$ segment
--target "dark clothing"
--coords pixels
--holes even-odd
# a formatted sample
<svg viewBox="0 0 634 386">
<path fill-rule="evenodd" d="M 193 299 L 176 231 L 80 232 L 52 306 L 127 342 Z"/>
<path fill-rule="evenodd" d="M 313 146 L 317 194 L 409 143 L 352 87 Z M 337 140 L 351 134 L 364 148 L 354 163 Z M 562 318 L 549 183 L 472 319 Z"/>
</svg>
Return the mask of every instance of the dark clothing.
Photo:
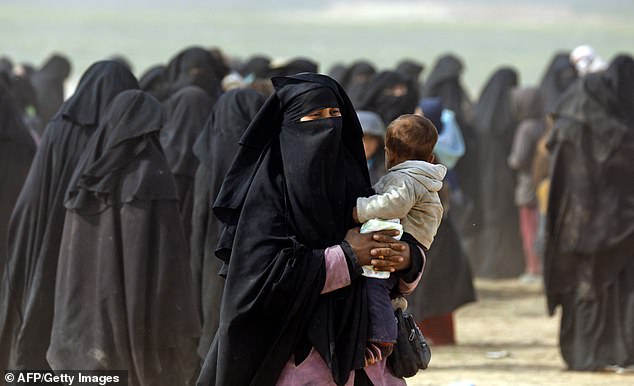
<svg viewBox="0 0 634 386">
<path fill-rule="evenodd" d="M 13 212 L 9 230 L 9 251 L 5 275 L 0 293 L 0 367 L 22 369 L 47 369 L 48 365 L 45 356 L 50 340 L 58 256 L 64 221 L 64 196 L 70 179 L 82 152 L 105 111 L 106 105 L 121 91 L 138 87 L 135 77 L 122 66 L 109 60 L 93 64 L 81 78 L 75 94 L 63 104 L 55 118 L 48 124 Z"/>
<path fill-rule="evenodd" d="M 461 245 L 460 240 L 450 219 L 445 218 L 441 223 L 430 249 L 426 254 L 427 258 L 424 274 L 417 288 L 407 298 L 409 304 L 408 308 L 418 321 L 452 312 L 461 306 L 476 300 L 472 274 L 469 260 Z"/>
<path fill-rule="evenodd" d="M 186 385 L 191 378 L 198 361 L 194 351 L 200 326 L 194 309 L 186 242 L 180 221 L 176 188 L 158 138 L 162 115 L 160 103 L 148 94 L 138 90 L 124 91 L 116 97 L 101 125 L 86 147 L 71 181 L 65 198 L 66 218 L 60 250 L 51 338 L 47 359 L 53 369 L 113 370 L 126 368 L 130 385 Z"/>
<path fill-rule="evenodd" d="M 518 81 L 516 72 L 509 68 L 501 68 L 494 73 L 487 83 L 473 111 L 473 124 L 476 129 L 479 140 L 479 175 L 480 183 L 479 204 L 482 214 L 481 222 L 476 224 L 480 230 L 475 248 L 469 252 L 473 261 L 476 275 L 486 277 L 515 277 L 524 271 L 524 265 L 518 222 L 518 213 L 514 202 L 515 174 L 507 162 L 512 147 L 512 143 L 517 125 L 511 102 L 511 91 Z"/>
<path fill-rule="evenodd" d="M 300 363 L 314 347 L 331 370 L 336 384 L 344 384 L 352 370 L 363 368 L 367 323 L 367 296 L 363 280 L 353 280 L 351 285 L 320 296 L 326 278 L 324 249 L 342 242 L 348 229 L 354 225 L 350 214 L 357 197 L 371 192 L 362 143 L 362 132 L 356 114 L 342 88 L 333 80 L 323 75 L 300 74 L 296 76 L 272 79 L 277 90 L 266 102 L 241 139 L 241 146 L 226 177 L 214 206 L 214 212 L 225 225 L 218 252 L 228 266 L 219 328 L 199 378 L 198 385 L 245 385 L 274 384 L 292 354 Z M 322 106 L 338 106 L 343 116 L 300 123 L 301 117 Z"/>
<path fill-rule="evenodd" d="M 545 289 L 550 313 L 558 306 L 562 307 L 560 346 L 564 359 L 570 368 L 576 370 L 595 370 L 610 365 L 634 365 L 633 313 L 634 281 L 634 169 L 630 166 L 634 149 L 634 61 L 628 55 L 615 58 L 604 74 L 590 74 L 573 84 L 565 95 L 555 116 L 555 124 L 548 143 L 552 155 L 551 180 L 546 228 L 546 242 L 544 268 Z"/>
<path fill-rule="evenodd" d="M 188 244 L 191 236 L 193 203 L 194 197 L 194 177 L 199 163 L 193 152 L 193 145 L 196 139 L 202 131 L 204 125 L 213 107 L 213 100 L 201 89 L 194 86 L 189 86 L 180 90 L 170 97 L 164 104 L 166 119 L 160 133 L 160 140 L 170 169 L 175 179 L 180 205 L 181 217 L 186 239 Z"/>
<path fill-rule="evenodd" d="M 226 174 L 239 147 L 240 137 L 264 102 L 264 96 L 251 89 L 230 90 L 221 96 L 193 147 L 194 154 L 200 162 L 196 171 L 194 186 L 194 206 L 192 218 L 191 263 L 196 299 L 202 322 L 202 330 L 197 354 L 204 360 L 218 327 L 221 301 L 225 280 L 218 275 L 223 262 L 215 256 L 216 245 L 222 230 L 222 225 L 211 210 Z"/>
<path fill-rule="evenodd" d="M 577 71 L 570 61 L 570 56 L 569 52 L 558 52 L 553 57 L 542 77 L 539 87 L 543 96 L 544 100 L 545 113 L 549 114 L 555 112 L 560 97 L 577 78 Z"/>
<path fill-rule="evenodd" d="M 22 122 L 21 114 L 7 86 L 0 79 L 0 179 L 1 183 L 0 188 L 0 280 L 3 276 L 7 257 L 7 239 L 9 220 L 20 191 L 28 173 L 30 165 L 36 150 L 36 145 L 28 130 Z"/>
<path fill-rule="evenodd" d="M 209 96 L 215 102 L 222 92 L 221 81 L 217 72 L 218 66 L 214 57 L 209 51 L 201 47 L 189 47 L 180 52 L 170 60 L 165 70 L 166 93 L 160 97 L 160 101 L 166 99 L 179 90 L 187 86 L 196 86 L 202 88 Z"/>
<path fill-rule="evenodd" d="M 53 55 L 41 68 L 30 76 L 30 80 L 36 93 L 37 103 L 37 110 L 41 120 L 45 124 L 54 116 L 64 101 L 64 82 L 70 73 L 71 65 L 69 61 L 66 57 L 59 55 Z"/>
<path fill-rule="evenodd" d="M 403 75 L 394 71 L 383 71 L 372 76 L 364 86 L 362 95 L 355 106 L 358 110 L 365 110 L 377 113 L 383 119 L 385 126 L 401 115 L 414 113 L 418 100 L 418 90 L 413 87 L 407 78 Z M 394 94 L 391 89 L 396 86 L 405 86 L 407 91 L 403 94 Z"/>
</svg>

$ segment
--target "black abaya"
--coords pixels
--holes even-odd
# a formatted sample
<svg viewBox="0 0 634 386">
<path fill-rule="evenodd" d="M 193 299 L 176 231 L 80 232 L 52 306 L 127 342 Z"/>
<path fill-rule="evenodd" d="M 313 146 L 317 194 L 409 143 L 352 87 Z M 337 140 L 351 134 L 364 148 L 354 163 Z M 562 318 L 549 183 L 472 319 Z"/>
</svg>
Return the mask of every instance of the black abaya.
<svg viewBox="0 0 634 386">
<path fill-rule="evenodd" d="M 479 152 L 478 174 L 480 182 L 479 204 L 482 214 L 481 222 L 475 225 L 479 228 L 476 245 L 470 252 L 470 256 L 474 261 L 474 268 L 476 275 L 486 277 L 516 277 L 524 271 L 524 262 L 519 231 L 519 221 L 514 199 L 515 173 L 508 165 L 508 157 L 511 150 L 516 124 L 511 102 L 511 91 L 518 81 L 516 72 L 509 68 L 501 68 L 492 75 L 481 94 L 473 113 L 473 123 L 479 139 Z"/>
<path fill-rule="evenodd" d="M 9 232 L 9 248 L 5 274 L 0 293 L 0 367 L 19 369 L 48 369 L 48 364 L 45 357 L 49 342 L 52 323 L 56 268 L 64 220 L 64 210 L 63 201 L 67 186 L 81 154 L 105 111 L 107 105 L 120 91 L 139 87 L 133 75 L 121 65 L 111 61 L 102 61 L 92 65 L 81 78 L 75 94 L 63 104 L 55 118 L 48 124 L 11 217 Z"/>
<path fill-rule="evenodd" d="M 73 175 L 65 198 L 66 216 L 58 263 L 53 324 L 47 357 L 52 369 L 110 370 L 126 369 L 130 386 L 184 386 L 192 377 L 198 361 L 194 351 L 200 328 L 193 303 L 193 294 L 186 242 L 181 223 L 176 188 L 158 138 L 162 117 L 161 105 L 155 98 L 139 90 L 121 92 L 113 101 L 99 128 L 88 144 Z"/>
<path fill-rule="evenodd" d="M 569 368 L 575 370 L 597 370 L 613 365 L 634 366 L 634 231 L 634 169 L 630 166 L 634 149 L 634 60 L 629 56 L 619 56 L 610 65 L 604 74 L 590 74 L 574 83 L 565 95 L 555 116 L 555 123 L 548 144 L 552 154 L 551 177 L 547 222 L 544 274 L 545 287 L 550 313 L 558 306 L 563 307 L 559 342 L 562 355 Z"/>
<path fill-rule="evenodd" d="M 193 152 L 193 144 L 201 132 L 213 107 L 213 100 L 201 89 L 194 86 L 189 86 L 180 90 L 169 98 L 164 104 L 166 117 L 166 121 L 160 133 L 160 139 L 171 171 L 175 179 L 180 204 L 181 216 L 186 238 L 189 242 L 191 234 L 194 193 L 194 177 L 199 163 Z"/>
<path fill-rule="evenodd" d="M 20 112 L 7 86 L 0 79 L 0 179 L 1 183 L 0 188 L 0 278 L 3 277 L 7 256 L 7 237 L 9 221 L 14 206 L 28 172 L 32 160 L 36 150 L 36 145 L 28 130 L 23 124 Z"/>
<path fill-rule="evenodd" d="M 221 299 L 225 280 L 218 275 L 223 262 L 215 256 L 216 245 L 223 227 L 211 210 L 227 172 L 239 147 L 240 137 L 264 102 L 264 97 L 256 91 L 249 89 L 230 90 L 220 97 L 202 132 L 194 144 L 193 151 L 200 162 L 196 171 L 194 186 L 194 206 L 192 218 L 191 257 L 191 264 L 196 294 L 196 301 L 202 321 L 202 331 L 197 353 L 201 358 L 205 358 L 218 327 Z"/>
</svg>

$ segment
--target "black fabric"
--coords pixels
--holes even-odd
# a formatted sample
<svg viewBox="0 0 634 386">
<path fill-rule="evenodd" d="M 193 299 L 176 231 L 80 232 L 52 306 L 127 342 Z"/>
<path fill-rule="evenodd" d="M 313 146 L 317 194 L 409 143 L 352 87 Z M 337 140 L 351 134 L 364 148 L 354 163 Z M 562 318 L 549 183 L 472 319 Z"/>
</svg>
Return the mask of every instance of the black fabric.
<svg viewBox="0 0 634 386">
<path fill-rule="evenodd" d="M 554 55 L 546 69 L 541 79 L 539 87 L 544 99 L 545 112 L 550 113 L 555 111 L 559 98 L 577 78 L 577 73 L 575 67 L 570 63 L 569 52 L 559 52 Z"/>
<path fill-rule="evenodd" d="M 9 230 L 9 252 L 5 274 L 0 293 L 0 368 L 48 369 L 45 354 L 49 343 L 52 321 L 56 271 L 65 213 L 63 201 L 71 176 L 92 133 L 105 112 L 105 106 L 121 91 L 138 87 L 135 77 L 119 64 L 109 61 L 94 63 L 82 77 L 73 97 L 64 103 L 56 116 L 47 126 L 12 215 Z"/>
<path fill-rule="evenodd" d="M 193 302 L 187 246 L 179 216 L 176 188 L 158 138 L 162 117 L 161 105 L 156 99 L 140 90 L 121 92 L 113 101 L 99 128 L 86 147 L 71 181 L 66 198 L 66 216 L 58 261 L 53 323 L 47 359 L 53 369 L 111 370 L 127 369 L 130 385 L 184 385 L 192 376 L 198 362 L 195 347 L 199 326 Z"/>
<path fill-rule="evenodd" d="M 0 181 L 3 181 L 0 185 L 0 277 L 2 279 L 7 258 L 7 237 L 9 221 L 12 211 L 26 177 L 36 150 L 36 145 L 28 130 L 22 122 L 21 114 L 7 85 L 0 79 Z"/>
<path fill-rule="evenodd" d="M 349 66 L 349 67 L 342 79 L 341 84 L 348 94 L 350 99 L 355 107 L 357 107 L 363 97 L 366 84 L 372 76 L 376 74 L 377 70 L 373 64 L 364 60 L 358 60 Z"/>
<path fill-rule="evenodd" d="M 468 118 L 471 114 L 472 104 L 461 82 L 461 77 L 464 66 L 459 58 L 451 54 L 440 56 L 424 84 L 422 94 L 423 98 L 437 97 L 441 99 L 443 107 L 454 112 L 456 120 L 460 128 L 465 145 L 465 153 L 456 164 L 454 168 L 462 195 L 462 201 L 452 200 L 451 205 L 455 210 L 450 211 L 450 215 L 456 226 L 458 232 L 463 238 L 475 236 L 479 229 L 472 224 L 480 224 L 482 215 L 479 203 L 480 199 L 479 158 L 479 141 L 478 134 Z"/>
<path fill-rule="evenodd" d="M 270 69 L 270 77 L 279 76 L 288 76 L 296 74 L 305 72 L 314 73 L 318 73 L 318 64 L 311 59 L 303 58 L 296 58 L 289 61 L 281 66 Z"/>
<path fill-rule="evenodd" d="M 425 271 L 417 288 L 408 297 L 408 310 L 415 316 L 417 320 L 422 321 L 430 317 L 440 316 L 454 311 L 463 305 L 476 300 L 472 274 L 469 259 L 462 247 L 459 237 L 451 220 L 444 217 L 439 227 L 433 243 L 426 255 Z"/>
<path fill-rule="evenodd" d="M 353 108 L 342 88 L 326 75 L 300 74 L 290 77 L 272 79 L 277 90 L 266 102 L 241 139 L 241 146 L 214 205 L 216 216 L 235 231 L 222 240 L 228 267 L 218 332 L 205 362 L 198 385 L 222 384 L 245 385 L 274 384 L 287 361 L 295 354 L 296 361 L 303 360 L 313 345 L 328 365 L 337 384 L 343 385 L 353 369 L 362 368 L 367 326 L 366 294 L 363 280 L 356 280 L 350 286 L 320 296 L 325 280 L 324 248 L 340 243 L 353 223 L 350 213 L 358 196 L 370 193 L 370 184 L 364 157 L 361 128 Z M 313 96 L 339 107 L 343 117 L 299 123 L 301 116 L 327 105 L 313 102 Z"/>
<path fill-rule="evenodd" d="M 256 78 L 268 78 L 270 71 L 270 63 L 271 61 L 268 57 L 257 55 L 250 57 L 243 65 L 241 65 L 238 71 L 243 77 L 247 77 L 252 75 Z"/>
<path fill-rule="evenodd" d="M 474 260 L 474 268 L 477 275 L 487 277 L 512 277 L 521 274 L 524 268 L 524 263 L 519 232 L 519 220 L 514 200 L 515 174 L 507 162 L 517 124 L 511 102 L 511 92 L 518 82 L 517 72 L 509 67 L 496 70 L 486 84 L 473 111 L 473 123 L 479 137 L 479 174 L 480 184 L 479 205 L 482 212 L 482 220 L 476 226 L 480 228 L 477 247 L 470 251 L 470 255 Z"/>
<path fill-rule="evenodd" d="M 545 287 L 551 313 L 562 300 L 562 296 L 580 287 L 586 287 L 596 292 L 614 282 L 619 274 L 630 261 L 634 231 L 634 174 L 631 165 L 631 156 L 634 150 L 634 125 L 628 121 L 631 110 L 632 97 L 621 98 L 623 92 L 630 93 L 633 86 L 634 62 L 630 56 L 621 56 L 614 60 L 604 74 L 590 74 L 573 85 L 555 116 L 555 122 L 548 144 L 552 156 L 550 188 L 546 230 L 547 234 L 544 267 Z M 587 270 L 590 276 L 581 283 L 576 272 L 581 269 Z M 619 249 L 620 253 L 612 253 L 612 249 Z"/>
<path fill-rule="evenodd" d="M 146 70 L 139 78 L 139 85 L 141 89 L 149 93 L 158 99 L 164 98 L 167 92 L 166 87 L 166 65 L 158 64 L 160 65 L 155 65 Z"/>
<path fill-rule="evenodd" d="M 205 124 L 193 147 L 193 152 L 200 162 L 195 174 L 192 221 L 191 254 L 191 264 L 197 305 L 202 322 L 202 330 L 197 354 L 204 359 L 209 349 L 219 323 L 220 304 L 225 280 L 218 275 L 223 262 L 215 256 L 216 245 L 222 230 L 222 225 L 215 216 L 211 209 L 227 172 L 236 153 L 238 152 L 240 137 L 264 102 L 264 96 L 251 89 L 230 90 L 221 96 L 215 106 L 213 113 Z"/>
<path fill-rule="evenodd" d="M 164 104 L 166 117 L 166 121 L 161 130 L 160 139 L 171 171 L 175 178 L 180 203 L 181 215 L 185 232 L 186 240 L 190 240 L 192 225 L 192 216 L 194 196 L 194 179 L 198 165 L 198 160 L 194 154 L 193 147 L 195 141 L 202 131 L 206 121 L 213 107 L 213 100 L 201 88 L 189 86 L 180 90 L 169 98 Z"/>
<path fill-rule="evenodd" d="M 30 76 L 30 80 L 35 90 L 37 99 L 37 109 L 41 119 L 45 123 L 49 121 L 58 110 L 64 100 L 64 82 L 69 75 L 71 70 L 71 66 L 70 62 L 66 57 L 57 54 L 49 58 L 42 68 L 35 72 Z"/>
<path fill-rule="evenodd" d="M 165 71 L 167 94 L 160 99 L 166 98 L 173 94 L 182 88 L 188 86 L 196 86 L 201 88 L 206 91 L 213 100 L 215 102 L 222 92 L 221 79 L 218 77 L 216 60 L 208 50 L 200 47 L 190 47 L 183 50 L 170 60 Z"/>
<path fill-rule="evenodd" d="M 383 71 L 371 77 L 368 81 L 364 88 L 363 95 L 355 106 L 358 110 L 366 110 L 375 112 L 380 116 L 386 125 L 401 115 L 414 113 L 418 100 L 418 91 L 410 83 L 406 77 L 399 73 L 394 71 Z M 404 85 L 407 87 L 407 92 L 403 95 L 392 95 L 388 92 L 393 86 Z"/>
</svg>

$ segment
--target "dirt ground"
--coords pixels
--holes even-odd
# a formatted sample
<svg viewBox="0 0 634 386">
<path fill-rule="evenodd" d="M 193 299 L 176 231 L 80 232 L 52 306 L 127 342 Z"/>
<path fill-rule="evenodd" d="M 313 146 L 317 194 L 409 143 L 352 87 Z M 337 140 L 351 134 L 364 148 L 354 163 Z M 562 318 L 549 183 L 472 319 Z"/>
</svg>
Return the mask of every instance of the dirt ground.
<svg viewBox="0 0 634 386">
<path fill-rule="evenodd" d="M 516 280 L 476 280 L 478 302 L 463 307 L 454 314 L 458 345 L 454 346 L 432 346 L 432 360 L 428 369 L 407 380 L 409 386 L 423 386 L 548 385 L 564 385 L 587 386 L 601 385 L 634 386 L 634 371 L 623 374 L 577 372 L 567 371 L 559 353 L 557 336 L 560 316 L 549 317 L 546 312 L 545 299 L 540 284 L 521 284 Z"/>
</svg>

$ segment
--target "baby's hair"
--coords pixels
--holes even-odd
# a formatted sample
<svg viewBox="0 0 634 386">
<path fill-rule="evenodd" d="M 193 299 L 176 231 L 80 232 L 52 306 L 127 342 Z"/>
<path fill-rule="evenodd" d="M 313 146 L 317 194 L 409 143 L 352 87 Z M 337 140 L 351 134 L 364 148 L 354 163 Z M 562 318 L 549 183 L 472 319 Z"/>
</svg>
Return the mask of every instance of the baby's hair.
<svg viewBox="0 0 634 386">
<path fill-rule="evenodd" d="M 430 159 L 434 148 L 438 139 L 438 133 L 436 128 L 432 122 L 427 118 L 418 115 L 410 114 L 406 114 L 399 117 L 390 123 L 387 128 L 386 139 L 386 147 L 401 159 L 426 161 Z"/>
</svg>

